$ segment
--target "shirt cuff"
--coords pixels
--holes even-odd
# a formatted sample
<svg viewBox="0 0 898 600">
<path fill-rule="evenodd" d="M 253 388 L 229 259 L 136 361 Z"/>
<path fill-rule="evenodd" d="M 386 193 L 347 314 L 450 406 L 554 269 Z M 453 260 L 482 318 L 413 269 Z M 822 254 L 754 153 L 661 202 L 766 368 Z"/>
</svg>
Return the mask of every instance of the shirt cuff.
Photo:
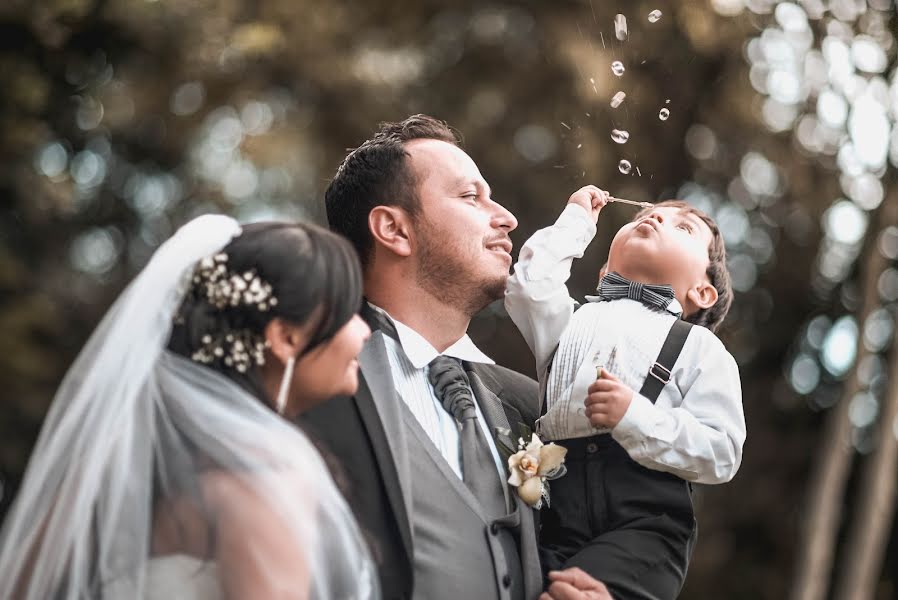
<svg viewBox="0 0 898 600">
<path fill-rule="evenodd" d="M 643 443 L 651 430 L 654 420 L 653 414 L 655 407 L 646 397 L 634 391 L 633 397 L 627 410 L 622 418 L 612 430 L 612 437 L 625 448 L 634 447 L 639 443 Z"/>
</svg>

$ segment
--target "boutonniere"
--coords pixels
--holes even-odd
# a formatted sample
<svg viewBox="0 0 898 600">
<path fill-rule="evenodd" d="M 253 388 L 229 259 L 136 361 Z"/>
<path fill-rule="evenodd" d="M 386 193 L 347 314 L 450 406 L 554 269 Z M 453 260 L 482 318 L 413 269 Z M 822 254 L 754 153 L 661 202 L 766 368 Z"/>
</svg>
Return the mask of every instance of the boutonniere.
<svg viewBox="0 0 898 600">
<path fill-rule="evenodd" d="M 506 458 L 510 474 L 508 483 L 517 488 L 517 492 L 521 499 L 536 510 L 541 509 L 544 500 L 548 507 L 550 501 L 548 481 L 559 478 L 567 472 L 563 461 L 568 449 L 553 443 L 545 444 L 526 425 L 518 424 L 518 444 L 511 443 L 511 431 L 507 429 L 497 428 L 497 446 Z"/>
</svg>

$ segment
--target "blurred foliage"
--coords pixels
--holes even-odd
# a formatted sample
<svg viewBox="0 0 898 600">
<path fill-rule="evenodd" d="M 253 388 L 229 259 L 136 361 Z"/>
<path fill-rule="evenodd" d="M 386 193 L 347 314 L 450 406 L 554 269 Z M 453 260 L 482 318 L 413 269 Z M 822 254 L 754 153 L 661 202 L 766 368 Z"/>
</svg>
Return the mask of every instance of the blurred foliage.
<svg viewBox="0 0 898 600">
<path fill-rule="evenodd" d="M 57 384 L 107 306 L 162 240 L 193 214 L 219 210 L 246 220 L 273 217 L 323 220 L 322 192 L 343 155 L 370 135 L 377 122 L 426 111 L 457 126 L 495 194 L 519 219 L 515 245 L 553 220 L 572 190 L 592 182 L 621 197 L 647 201 L 679 196 L 716 215 L 727 240 L 738 296 L 722 335 L 742 368 L 749 436 L 742 468 L 734 483 L 697 492 L 701 534 L 683 598 L 783 598 L 788 590 L 808 475 L 818 447 L 823 412 L 835 402 L 861 328 L 850 320 L 858 304 L 856 256 L 872 243 L 892 253 L 875 337 L 881 352 L 890 346 L 898 290 L 898 229 L 870 230 L 867 215 L 896 194 L 895 6 L 887 0 L 808 0 L 798 4 L 770 0 L 517 2 L 230 0 L 7 0 L 0 8 L 0 305 L 0 377 L 3 383 L 0 429 L 0 478 L 3 503 L 10 500 Z M 471 336 L 500 362 L 532 375 L 530 352 L 498 304 L 474 318 Z M 862 143 L 845 114 L 864 94 L 882 96 L 892 163 L 859 157 Z M 631 208 L 613 204 L 604 212 L 596 242 L 575 266 L 571 288 L 576 296 L 590 292 L 614 231 L 633 214 Z M 883 66 L 857 68 L 852 36 L 863 34 L 882 49 Z M 897 594 L 898 546 L 894 533 L 880 585 L 882 598 Z M 854 431 L 859 457 L 867 452 L 875 411 Z M 849 47 L 849 74 L 838 71 L 841 47 L 823 47 L 830 37 Z M 879 383 L 870 383 L 868 405 L 881 393 L 887 355 L 880 353 Z M 627 36 L 615 37 L 614 16 L 621 12 L 628 20 Z M 619 146 L 609 136 L 613 127 L 629 131 L 629 142 Z M 619 89 L 628 95 L 617 109 L 608 104 Z M 609 69 L 615 59 L 626 67 L 620 78 Z M 659 7 L 664 15 L 655 23 L 645 17 Z M 631 162 L 629 175 L 617 168 L 622 158 Z"/>
</svg>

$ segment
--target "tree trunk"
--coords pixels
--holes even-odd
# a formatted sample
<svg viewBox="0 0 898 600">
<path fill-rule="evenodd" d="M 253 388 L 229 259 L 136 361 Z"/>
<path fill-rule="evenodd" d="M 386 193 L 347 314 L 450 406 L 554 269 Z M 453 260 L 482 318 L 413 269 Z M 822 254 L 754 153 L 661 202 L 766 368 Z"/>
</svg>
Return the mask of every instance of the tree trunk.
<svg viewBox="0 0 898 600">
<path fill-rule="evenodd" d="M 852 372 L 841 400 L 828 414 L 820 457 L 816 465 L 808 496 L 809 511 L 804 522 L 799 542 L 799 558 L 796 577 L 790 596 L 791 600 L 823 600 L 828 590 L 835 548 L 835 540 L 841 519 L 843 494 L 853 455 L 850 440 L 851 426 L 848 416 L 848 407 L 851 397 L 858 391 L 856 373 Z"/>
<path fill-rule="evenodd" d="M 898 337 L 894 331 L 888 373 L 888 386 L 881 403 L 879 419 L 876 426 L 875 449 L 865 462 L 860 485 L 860 499 L 855 509 L 854 523 L 850 533 L 834 598 L 838 600 L 866 600 L 874 596 L 894 516 L 896 481 L 898 477 L 898 443 L 896 427 L 898 420 Z M 881 222 L 893 224 L 898 213 L 898 199 L 892 193 L 880 213 L 885 217 Z"/>
<path fill-rule="evenodd" d="M 878 444 L 864 471 L 862 492 L 863 496 L 857 510 L 860 521 L 852 533 L 849 543 L 844 577 L 836 595 L 837 599 L 873 598 L 894 516 L 895 506 L 896 474 L 898 467 L 898 442 L 894 429 L 898 419 L 898 343 L 892 349 L 891 381 L 878 427 Z"/>
<path fill-rule="evenodd" d="M 850 403 L 859 390 L 857 366 L 868 353 L 864 347 L 862 329 L 867 318 L 880 304 L 877 286 L 879 277 L 887 265 L 886 260 L 879 251 L 875 236 L 869 236 L 861 265 L 861 280 L 862 305 L 858 315 L 859 333 L 855 365 L 845 384 L 841 398 L 828 414 L 821 449 L 807 498 L 809 510 L 803 526 L 799 542 L 799 557 L 790 600 L 824 600 L 829 588 L 835 551 L 835 542 L 841 521 L 845 488 L 853 457 L 853 451 L 850 438 L 852 429 L 848 414 Z M 890 224 L 898 198 L 892 193 L 883 203 L 870 230 L 878 231 L 877 223 Z"/>
<path fill-rule="evenodd" d="M 898 419 L 898 336 L 896 336 L 891 352 L 890 381 L 877 426 L 877 443 L 876 448 L 865 464 L 861 486 L 861 498 L 855 512 L 857 521 L 850 534 L 840 581 L 835 596 L 836 600 L 873 599 L 894 516 L 896 481 L 898 474 L 898 440 L 894 429 Z"/>
</svg>

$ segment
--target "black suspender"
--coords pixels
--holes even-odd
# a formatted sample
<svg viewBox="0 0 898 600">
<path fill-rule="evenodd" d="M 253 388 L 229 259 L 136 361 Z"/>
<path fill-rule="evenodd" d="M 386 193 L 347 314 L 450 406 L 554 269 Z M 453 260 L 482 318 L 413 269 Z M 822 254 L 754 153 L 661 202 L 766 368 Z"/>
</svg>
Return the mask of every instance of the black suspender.
<svg viewBox="0 0 898 600">
<path fill-rule="evenodd" d="M 654 404 L 666 383 L 670 380 L 672 370 L 680 354 L 691 329 L 692 324 L 678 318 L 673 324 L 655 362 L 650 369 L 639 393 L 648 399 Z"/>
</svg>

